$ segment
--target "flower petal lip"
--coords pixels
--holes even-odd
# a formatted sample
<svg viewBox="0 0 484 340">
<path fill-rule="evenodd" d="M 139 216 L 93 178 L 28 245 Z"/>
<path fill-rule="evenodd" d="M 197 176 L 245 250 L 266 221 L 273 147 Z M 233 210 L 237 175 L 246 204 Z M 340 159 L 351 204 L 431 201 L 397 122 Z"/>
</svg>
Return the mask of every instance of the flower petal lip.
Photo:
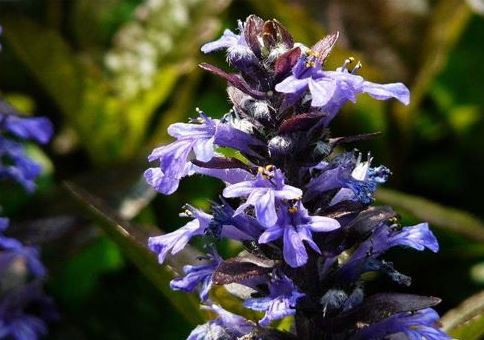
<svg viewBox="0 0 484 340">
<path fill-rule="evenodd" d="M 196 236 L 203 235 L 212 219 L 212 216 L 201 211 L 193 208 L 193 215 L 194 219 L 178 230 L 162 235 L 148 238 L 148 246 L 150 250 L 158 254 L 158 260 L 161 265 L 164 262 L 168 253 L 175 254 L 184 249 L 192 237 Z"/>
</svg>

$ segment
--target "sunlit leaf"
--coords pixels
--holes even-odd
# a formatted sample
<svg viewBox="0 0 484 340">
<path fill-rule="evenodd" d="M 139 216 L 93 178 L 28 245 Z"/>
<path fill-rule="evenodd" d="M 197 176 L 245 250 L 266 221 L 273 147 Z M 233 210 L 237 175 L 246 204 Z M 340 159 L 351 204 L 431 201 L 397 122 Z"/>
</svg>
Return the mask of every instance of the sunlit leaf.
<svg viewBox="0 0 484 340">
<path fill-rule="evenodd" d="M 444 315 L 441 320 L 443 327 L 453 338 L 467 340 L 478 340 L 484 338 L 484 291 L 483 291 L 467 299 L 455 309 L 451 310 Z"/>
<path fill-rule="evenodd" d="M 414 121 L 414 116 L 424 96 L 435 78 L 446 64 L 449 52 L 458 40 L 467 24 L 471 16 L 471 12 L 468 6 L 464 1 L 456 0 L 441 0 L 436 5 L 429 20 L 428 29 L 422 44 L 424 48 L 420 54 L 422 58 L 419 63 L 419 69 L 410 87 L 411 95 L 412 93 L 411 101 L 409 106 L 395 105 L 394 112 L 398 120 L 398 124 L 405 134 L 409 133 Z"/>
<path fill-rule="evenodd" d="M 172 105 L 165 111 L 157 124 L 147 145 L 150 147 L 156 146 L 168 139 L 167 128 L 170 124 L 174 123 L 179 120 L 183 120 L 183 117 L 190 115 L 190 112 L 194 113 L 193 103 L 194 97 L 193 93 L 200 82 L 202 71 L 194 67 L 194 68 L 187 77 L 183 79 L 183 82 L 178 89 L 177 94 L 171 98 L 172 100 Z"/>
</svg>

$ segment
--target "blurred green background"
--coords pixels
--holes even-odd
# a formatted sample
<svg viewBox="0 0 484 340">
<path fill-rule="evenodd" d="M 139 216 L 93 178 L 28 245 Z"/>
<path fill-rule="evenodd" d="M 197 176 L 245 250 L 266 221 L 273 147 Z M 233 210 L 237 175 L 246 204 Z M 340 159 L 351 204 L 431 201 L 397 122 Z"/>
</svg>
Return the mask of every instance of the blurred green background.
<svg viewBox="0 0 484 340">
<path fill-rule="evenodd" d="M 236 21 L 254 13 L 266 19 L 275 18 L 288 27 L 298 41 L 311 45 L 328 32 L 340 30 L 340 40 L 326 67 L 338 67 L 348 55 L 363 61 L 361 74 L 373 81 L 387 82 L 402 81 L 411 88 L 412 104 L 406 108 L 395 102 L 380 102 L 361 96 L 357 105 L 347 105 L 333 124 L 333 136 L 381 131 L 379 139 L 357 145 L 362 152 L 371 151 L 376 163 L 389 165 L 394 175 L 377 197 L 378 203 L 393 204 L 407 223 L 430 222 L 442 246 L 439 255 L 400 250 L 389 255 L 399 270 L 414 277 L 411 289 L 390 288 L 442 297 L 441 315 L 484 288 L 484 69 L 484 25 L 482 1 L 440 0 L 368 0 L 360 1 L 338 0 L 237 0 L 70 0 L 0 0 L 1 51 L 0 58 L 0 94 L 25 114 L 46 115 L 55 123 L 56 137 L 45 149 L 29 145 L 29 152 L 46 166 L 36 194 L 30 197 L 16 187 L 1 186 L 8 194 L 0 197 L 5 213 L 15 220 L 14 230 L 22 240 L 42 244 L 44 257 L 50 271 L 48 289 L 58 303 L 63 319 L 51 328 L 51 339 L 183 339 L 200 319 L 196 299 L 169 291 L 167 284 L 174 271 L 158 266 L 142 246 L 148 234 L 174 230 L 185 222 L 176 215 L 185 201 L 206 209 L 222 188 L 221 183 L 201 177 L 187 179 L 176 194 L 169 197 L 155 196 L 139 177 L 147 166 L 146 156 L 154 146 L 167 142 L 166 128 L 171 122 L 187 120 L 197 106 L 217 118 L 229 110 L 224 81 L 203 73 L 196 65 L 203 61 L 224 65 L 224 55 L 202 56 L 198 47 L 221 34 L 223 27 L 236 28 Z M 61 184 L 67 180 L 103 201 L 102 213 L 86 209 L 89 199 L 83 194 L 79 203 Z M 134 225 L 125 227 L 131 236 L 123 237 L 106 217 L 112 211 Z M 369 277 L 370 287 L 390 286 L 384 279 Z M 223 243 L 225 254 L 237 252 L 237 245 Z M 171 264 L 175 270 L 187 260 L 182 257 Z"/>
</svg>

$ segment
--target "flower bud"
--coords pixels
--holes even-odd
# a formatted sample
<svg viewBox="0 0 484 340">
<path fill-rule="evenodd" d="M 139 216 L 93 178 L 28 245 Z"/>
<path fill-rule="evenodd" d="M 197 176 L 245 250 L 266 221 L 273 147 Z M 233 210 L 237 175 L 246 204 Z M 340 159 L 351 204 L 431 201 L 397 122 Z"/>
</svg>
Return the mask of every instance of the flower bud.
<svg viewBox="0 0 484 340">
<path fill-rule="evenodd" d="M 291 152 L 293 148 L 293 141 L 290 137 L 286 135 L 281 135 L 283 136 L 276 136 L 271 139 L 268 144 L 269 150 L 271 157 L 281 157 L 285 156 Z"/>
</svg>

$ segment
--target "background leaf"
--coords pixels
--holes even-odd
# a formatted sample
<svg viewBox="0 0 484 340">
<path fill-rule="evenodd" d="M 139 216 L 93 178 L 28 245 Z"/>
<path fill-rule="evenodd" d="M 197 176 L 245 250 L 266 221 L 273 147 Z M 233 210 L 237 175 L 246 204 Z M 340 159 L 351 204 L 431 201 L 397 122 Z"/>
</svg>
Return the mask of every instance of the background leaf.
<svg viewBox="0 0 484 340">
<path fill-rule="evenodd" d="M 483 291 L 467 299 L 455 309 L 451 310 L 444 315 L 441 320 L 443 327 L 451 336 L 457 339 L 474 340 L 478 340 L 484 338 L 484 291 Z"/>
<path fill-rule="evenodd" d="M 457 209 L 444 206 L 430 201 L 424 198 L 399 192 L 394 190 L 381 188 L 376 192 L 376 199 L 380 202 L 391 205 L 398 211 L 400 209 L 412 214 L 412 215 L 421 220 L 426 221 L 432 225 L 461 235 L 475 241 L 484 242 L 484 223 L 474 216 L 470 214 Z"/>
<path fill-rule="evenodd" d="M 155 284 L 170 301 L 177 310 L 189 321 L 195 325 L 203 322 L 198 300 L 194 295 L 179 293 L 174 293 L 169 287 L 169 282 L 173 277 L 173 272 L 166 266 L 160 266 L 157 261 L 155 256 L 146 247 L 147 235 L 143 236 L 126 222 L 117 221 L 117 218 L 109 213 L 107 208 L 101 207 L 101 203 L 79 188 L 72 184 L 67 183 L 66 186 L 67 190 L 77 199 L 87 213 L 94 218 L 98 224 L 113 241 L 117 243 L 126 255 L 140 270 L 145 275 Z M 183 253 L 194 261 L 195 254 L 186 248 Z M 181 266 L 179 262 L 168 262 L 179 270 Z M 176 260 L 172 257 L 170 261 L 177 261 L 181 260 L 181 256 L 177 256 Z"/>
<path fill-rule="evenodd" d="M 82 69 L 71 49 L 57 31 L 43 27 L 27 17 L 6 18 L 1 15 L 1 21 L 5 31 L 5 37 L 15 51 L 19 58 L 29 69 L 43 88 L 55 102 L 63 113 L 70 119 L 75 120 L 74 114 L 81 103 L 83 88 L 83 84 Z"/>
</svg>

